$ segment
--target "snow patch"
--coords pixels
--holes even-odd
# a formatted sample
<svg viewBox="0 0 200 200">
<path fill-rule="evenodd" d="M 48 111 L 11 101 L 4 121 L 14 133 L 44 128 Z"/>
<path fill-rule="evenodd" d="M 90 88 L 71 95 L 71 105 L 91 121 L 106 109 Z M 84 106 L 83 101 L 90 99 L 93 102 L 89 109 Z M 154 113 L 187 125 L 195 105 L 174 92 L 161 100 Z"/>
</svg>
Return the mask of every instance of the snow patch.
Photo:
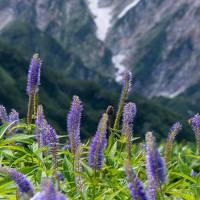
<svg viewBox="0 0 200 200">
<path fill-rule="evenodd" d="M 92 14 L 93 14 L 95 23 L 97 27 L 97 31 L 96 33 L 98 38 L 102 41 L 104 41 L 106 38 L 107 33 L 110 27 L 111 27 L 112 11 L 112 7 L 102 7 L 104 8 L 99 7 L 98 2 L 100 0 L 87 0 L 88 2 L 88 6 Z"/>
<path fill-rule="evenodd" d="M 140 1 L 141 0 L 135 0 L 127 6 L 118 16 L 118 20 L 119 19 L 123 17 L 127 14 L 129 10 L 136 6 Z"/>
<path fill-rule="evenodd" d="M 162 92 L 155 96 L 161 96 L 171 98 L 171 99 L 177 96 L 182 93 L 186 90 L 186 87 L 184 86 L 182 87 L 177 90 L 173 92 Z"/>
<path fill-rule="evenodd" d="M 122 80 L 123 74 L 123 73 L 126 69 L 126 68 L 123 63 L 124 59 L 125 61 L 126 55 L 124 54 L 116 54 L 118 55 L 114 55 L 112 58 L 112 62 L 117 70 L 118 70 L 116 74 L 116 81 L 118 82 Z"/>
</svg>

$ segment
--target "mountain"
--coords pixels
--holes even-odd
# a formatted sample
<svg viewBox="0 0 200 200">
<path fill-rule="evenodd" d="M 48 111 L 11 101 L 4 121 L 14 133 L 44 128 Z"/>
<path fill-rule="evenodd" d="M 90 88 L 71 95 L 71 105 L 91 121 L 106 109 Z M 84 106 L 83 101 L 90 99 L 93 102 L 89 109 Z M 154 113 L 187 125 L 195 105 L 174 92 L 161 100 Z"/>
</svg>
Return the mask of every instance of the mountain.
<svg viewBox="0 0 200 200">
<path fill-rule="evenodd" d="M 0 38 L 21 51 L 24 51 L 29 58 L 35 51 L 40 53 L 42 57 L 49 66 L 56 68 L 62 68 L 66 75 L 73 76 L 80 79 L 96 79 L 101 80 L 101 77 L 105 77 L 108 79 L 113 79 L 113 75 L 115 71 L 111 61 L 111 53 L 100 40 L 96 39 L 95 31 L 96 27 L 83 0 L 64 1 L 62 0 L 29 0 L 31 1 L 23 0 L 10 0 L 6 1 L 2 0 L 0 6 Z M 70 64 L 68 64 L 67 60 L 71 60 Z"/>
<path fill-rule="evenodd" d="M 45 114 L 49 122 L 58 130 L 59 134 L 65 134 L 66 130 L 66 115 L 69 110 L 71 100 L 73 95 L 78 95 L 83 103 L 83 110 L 81 132 L 82 137 L 85 138 L 94 134 L 95 133 L 98 121 L 101 115 L 106 109 L 108 105 L 113 105 L 116 110 L 120 93 L 120 87 L 116 90 L 110 90 L 94 81 L 78 80 L 67 78 L 62 74 L 52 68 L 46 68 L 44 61 L 42 68 L 41 85 L 39 94 L 39 103 L 43 105 L 45 110 Z M 28 98 L 26 94 L 26 83 L 29 61 L 22 53 L 17 51 L 6 44 L 0 41 L 0 77 L 1 81 L 0 94 L 0 104 L 3 104 L 9 110 L 13 108 L 20 112 L 20 117 L 25 118 L 27 110 L 27 106 Z M 170 127 L 176 120 L 182 121 L 184 125 L 184 131 L 180 139 L 182 138 L 190 140 L 192 134 L 186 123 L 186 117 L 183 117 L 153 100 L 148 100 L 145 98 L 136 94 L 131 94 L 129 100 L 136 102 L 138 113 L 135 122 L 135 136 L 143 136 L 147 130 L 154 130 L 157 134 L 158 138 L 163 139 L 165 138 Z"/>
<path fill-rule="evenodd" d="M 113 60 L 116 65 L 123 70 L 127 68 L 133 71 L 137 78 L 137 91 L 142 92 L 146 97 L 163 96 L 172 98 L 183 93 L 189 88 L 195 84 L 200 80 L 200 72 L 199 68 L 200 58 L 199 28 L 200 22 L 200 1 L 196 0 L 183 0 L 179 1 L 169 0 L 128 0 L 124 1 L 100 0 L 96 1 L 98 9 L 94 9 L 94 6 L 89 6 L 94 14 L 103 19 L 103 15 L 100 11 L 104 10 L 107 15 L 108 13 L 109 26 L 107 26 L 106 35 L 103 39 L 106 45 L 113 53 Z M 103 28 L 99 25 L 99 31 Z"/>
<path fill-rule="evenodd" d="M 136 135 L 142 135 L 148 130 L 155 130 L 161 139 L 165 136 L 170 125 L 176 120 L 187 121 L 188 117 L 200 110 L 198 102 L 200 98 L 198 91 L 200 84 L 200 73 L 198 65 L 200 57 L 199 50 L 200 46 L 198 41 L 200 16 L 200 2 L 196 0 L 183 0 L 175 2 L 171 0 L 126 0 L 122 1 L 114 0 L 6 0 L 0 0 L 0 77 L 2 81 L 0 88 L 0 104 L 4 104 L 8 109 L 15 108 L 25 117 L 27 97 L 25 93 L 26 76 L 30 59 L 33 53 L 39 52 L 43 60 L 42 79 L 40 102 L 45 105 L 46 115 L 53 125 L 64 132 L 66 125 L 66 111 L 69 107 L 71 99 L 74 94 L 79 95 L 84 103 L 84 111 L 82 132 L 84 137 L 91 135 L 95 132 L 96 126 L 101 113 L 105 111 L 106 107 L 111 104 L 117 106 L 118 97 L 120 92 L 119 85 L 114 79 L 120 81 L 122 72 L 127 69 L 132 71 L 136 80 L 133 93 L 129 99 L 138 103 L 138 115 L 135 128 Z M 185 138 L 191 138 L 187 127 L 185 124 Z"/>
<path fill-rule="evenodd" d="M 115 79 L 120 80 L 121 74 L 125 69 L 131 70 L 135 75 L 137 79 L 136 84 L 136 90 L 149 98 L 157 96 L 162 96 L 172 98 L 184 93 L 188 89 L 200 81 L 200 73 L 199 68 L 200 56 L 199 52 L 200 48 L 199 39 L 200 32 L 198 28 L 200 21 L 200 2 L 197 0 L 183 0 L 175 2 L 172 0 L 125 0 L 122 2 L 118 0 L 28 0 L 2 0 L 0 4 L 0 38 L 21 51 L 25 51 L 29 58 L 34 51 L 39 51 L 44 59 L 50 67 L 61 68 L 66 75 L 74 78 L 91 80 L 94 79 L 100 82 L 105 79 L 112 82 Z M 69 64 L 65 60 L 70 60 Z"/>
</svg>

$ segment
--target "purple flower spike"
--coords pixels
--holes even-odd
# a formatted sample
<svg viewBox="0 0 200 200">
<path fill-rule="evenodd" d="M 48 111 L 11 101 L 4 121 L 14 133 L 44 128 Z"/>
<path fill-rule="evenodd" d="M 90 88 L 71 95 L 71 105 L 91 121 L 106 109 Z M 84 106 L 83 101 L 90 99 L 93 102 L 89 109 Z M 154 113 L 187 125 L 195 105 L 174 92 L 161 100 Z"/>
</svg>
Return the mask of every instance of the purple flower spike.
<svg viewBox="0 0 200 200">
<path fill-rule="evenodd" d="M 2 123 L 6 123 L 9 122 L 9 118 L 6 110 L 4 106 L 2 105 L 0 105 L 0 118 L 2 122 Z"/>
<path fill-rule="evenodd" d="M 55 190 L 53 183 L 50 179 L 46 178 L 42 181 L 41 188 L 41 192 L 39 192 L 30 200 L 67 200 L 67 198 L 61 193 Z"/>
<path fill-rule="evenodd" d="M 170 136 L 171 134 L 175 134 L 176 137 L 178 131 L 181 130 L 182 126 L 180 122 L 177 122 L 173 124 L 173 126 L 171 128 L 169 133 Z M 175 134 L 176 133 L 176 134 Z"/>
<path fill-rule="evenodd" d="M 11 179 L 15 182 L 18 187 L 20 192 L 23 193 L 25 193 L 31 196 L 33 196 L 34 193 L 32 184 L 31 184 L 23 174 L 18 172 L 14 169 L 6 169 L 6 172 L 10 175 Z"/>
<path fill-rule="evenodd" d="M 50 145 L 55 144 L 59 143 L 58 142 L 57 134 L 54 128 L 53 128 L 49 125 L 48 124 L 47 133 L 47 134 Z"/>
<path fill-rule="evenodd" d="M 157 187 L 165 182 L 166 178 L 166 173 L 164 161 L 161 157 L 156 147 L 155 140 L 152 133 L 150 132 L 149 131 L 146 135 L 146 166 L 148 182 L 149 186 L 148 188 L 149 194 L 152 197 L 149 199 L 155 199 L 155 192 Z"/>
<path fill-rule="evenodd" d="M 19 115 L 17 111 L 13 109 L 11 111 L 9 115 L 8 115 L 6 110 L 4 106 L 1 105 L 0 108 L 0 118 L 3 124 L 4 123 L 8 123 L 10 124 L 8 130 L 9 134 L 17 132 L 15 131 L 17 130 L 11 131 L 12 127 L 18 124 L 19 122 Z"/>
<path fill-rule="evenodd" d="M 190 175 L 190 176 L 195 177 L 199 174 L 194 170 L 192 168 Z"/>
<path fill-rule="evenodd" d="M 76 151 L 78 148 L 80 144 L 80 124 L 81 118 L 82 104 L 78 96 L 74 96 L 73 99 L 70 110 L 67 117 L 67 127 L 69 136 L 71 151 L 75 156 Z"/>
<path fill-rule="evenodd" d="M 9 115 L 9 122 L 11 123 L 15 121 L 16 121 L 17 124 L 19 121 L 19 113 L 14 109 L 12 109 Z"/>
<path fill-rule="evenodd" d="M 41 140 L 42 130 L 44 123 L 46 123 L 45 117 L 44 114 L 42 105 L 39 105 L 37 109 L 37 114 L 35 123 L 36 125 L 35 132 L 36 140 L 38 143 L 40 147 L 41 144 Z"/>
<path fill-rule="evenodd" d="M 38 93 L 40 82 L 40 75 L 41 65 L 41 61 L 38 54 L 34 54 L 32 58 L 31 63 L 29 67 L 28 77 L 27 88 L 27 94 L 30 95 L 32 93 Z"/>
<path fill-rule="evenodd" d="M 123 76 L 123 81 L 122 79 L 123 83 L 123 90 L 127 90 L 127 93 L 131 91 L 132 83 L 132 73 L 128 71 L 126 72 L 125 72 Z"/>
<path fill-rule="evenodd" d="M 12 130 L 12 127 L 17 125 L 19 122 L 19 113 L 14 109 L 13 108 L 9 115 L 9 123 L 12 123 L 12 125 L 9 130 L 10 134 L 14 134 L 18 131 L 15 129 L 16 130 Z"/>
<path fill-rule="evenodd" d="M 195 135 L 197 146 L 197 151 L 199 155 L 200 153 L 200 115 L 198 114 L 197 114 L 190 119 L 192 129 Z"/>
<path fill-rule="evenodd" d="M 132 144 L 132 137 L 133 121 L 136 114 L 136 106 L 135 104 L 130 102 L 131 103 L 127 103 L 124 107 L 123 114 L 123 124 L 122 133 L 126 138 L 126 143 L 128 155 L 128 156 L 130 160 L 132 156 L 131 152 Z"/>
<path fill-rule="evenodd" d="M 41 145 L 43 146 L 47 146 L 51 147 L 52 145 L 57 144 L 58 140 L 57 135 L 55 129 L 51 127 L 52 126 L 48 124 L 46 120 L 43 120 L 41 124 Z"/>
<path fill-rule="evenodd" d="M 132 84 L 132 73 L 130 72 L 126 72 L 124 73 L 123 82 L 123 86 L 120 99 L 117 113 L 114 125 L 114 129 L 117 129 L 118 131 L 119 127 L 120 121 L 123 110 L 124 105 L 126 100 L 128 96 L 129 91 L 130 92 Z"/>
<path fill-rule="evenodd" d="M 167 162 L 171 152 L 172 151 L 173 143 L 175 139 L 175 138 L 179 132 L 182 128 L 182 126 L 180 122 L 176 122 L 171 128 L 169 132 L 166 145 L 165 150 L 165 161 Z"/>
<path fill-rule="evenodd" d="M 52 155 L 52 160 L 54 169 L 56 169 L 58 164 L 57 161 L 57 146 L 58 140 L 56 132 L 54 128 L 53 128 L 48 124 L 44 125 L 44 129 L 42 129 L 42 145 L 44 146 L 48 146 L 50 151 Z"/>
<path fill-rule="evenodd" d="M 129 161 L 126 161 L 125 164 L 125 168 L 126 176 L 128 183 L 128 187 L 130 191 L 132 199 L 135 200 L 147 200 L 147 197 L 145 192 L 144 189 L 142 182 L 136 177 L 130 164 Z"/>
<path fill-rule="evenodd" d="M 133 120 L 136 115 L 136 105 L 134 103 L 130 102 L 128 103 L 124 106 L 123 115 L 123 122 L 124 126 L 126 124 L 130 126 L 131 129 L 133 125 Z"/>
<path fill-rule="evenodd" d="M 104 113 L 99 123 L 97 131 L 95 136 L 94 137 L 90 146 L 89 157 L 89 166 L 95 170 L 101 169 L 103 164 L 104 156 L 103 152 L 106 146 L 107 142 L 106 137 L 107 129 L 108 115 L 105 113 Z"/>
</svg>

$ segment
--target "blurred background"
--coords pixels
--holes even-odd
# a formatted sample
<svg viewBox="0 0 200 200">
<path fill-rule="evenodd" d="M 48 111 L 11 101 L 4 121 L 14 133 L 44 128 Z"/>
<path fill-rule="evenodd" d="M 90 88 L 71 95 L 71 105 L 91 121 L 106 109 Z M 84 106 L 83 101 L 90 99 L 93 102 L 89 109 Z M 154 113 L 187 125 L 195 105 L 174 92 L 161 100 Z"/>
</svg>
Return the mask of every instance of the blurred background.
<svg viewBox="0 0 200 200">
<path fill-rule="evenodd" d="M 82 137 L 85 138 L 94 134 L 100 114 L 105 111 L 108 105 L 113 105 L 116 111 L 120 92 L 120 81 L 124 70 L 130 70 L 134 75 L 134 85 L 129 100 L 136 102 L 138 112 L 135 122 L 135 128 L 134 135 L 143 136 L 147 130 L 153 130 L 160 139 L 164 138 L 173 122 L 180 120 L 184 125 L 178 139 L 191 140 L 193 136 L 188 126 L 187 119 L 200 110 L 200 94 L 199 89 L 200 81 L 200 0 L 87 0 L 0 0 L 0 102 L 9 110 L 14 107 L 24 117 L 27 109 L 26 80 L 30 59 L 35 52 L 39 53 L 43 61 L 41 78 L 40 101 L 44 106 L 46 115 L 50 122 L 63 134 L 66 128 L 66 115 L 73 95 L 79 95 L 83 102 L 84 108 L 82 120 Z"/>
</svg>

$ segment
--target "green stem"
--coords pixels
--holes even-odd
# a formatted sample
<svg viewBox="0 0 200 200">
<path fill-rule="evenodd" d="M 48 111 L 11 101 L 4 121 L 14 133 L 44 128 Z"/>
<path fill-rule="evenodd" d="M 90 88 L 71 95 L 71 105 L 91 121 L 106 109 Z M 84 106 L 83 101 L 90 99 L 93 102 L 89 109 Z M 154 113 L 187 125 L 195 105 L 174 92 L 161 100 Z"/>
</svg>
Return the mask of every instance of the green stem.
<svg viewBox="0 0 200 200">
<path fill-rule="evenodd" d="M 38 94 L 34 94 L 34 110 L 33 115 L 34 113 L 34 118 L 36 118 L 38 105 Z"/>
<path fill-rule="evenodd" d="M 165 199 L 164 195 L 161 184 L 159 181 L 159 188 L 161 196 L 163 200 Z"/>
<path fill-rule="evenodd" d="M 124 105 L 127 97 L 129 87 L 129 83 L 127 79 L 125 87 L 123 88 L 122 93 L 119 104 L 118 110 L 116 115 L 116 119 L 115 120 L 113 129 L 118 130 L 119 130 L 119 125 L 121 117 L 123 110 Z"/>
<path fill-rule="evenodd" d="M 34 95 L 35 97 L 34 93 L 36 92 L 32 91 L 29 96 L 28 108 L 27 119 L 27 124 L 29 124 L 30 125 L 32 121 L 33 108 L 34 104 Z"/>
</svg>

